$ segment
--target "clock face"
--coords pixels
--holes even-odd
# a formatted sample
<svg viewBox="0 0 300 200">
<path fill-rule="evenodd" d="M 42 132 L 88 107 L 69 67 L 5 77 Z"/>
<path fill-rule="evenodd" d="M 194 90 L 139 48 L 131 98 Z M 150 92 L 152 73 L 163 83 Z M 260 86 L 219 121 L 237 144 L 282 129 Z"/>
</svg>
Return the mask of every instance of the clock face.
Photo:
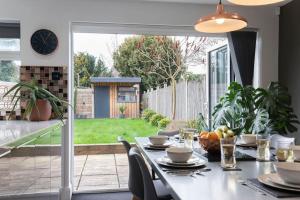
<svg viewBox="0 0 300 200">
<path fill-rule="evenodd" d="M 31 40 L 31 45 L 34 50 L 38 53 L 44 55 L 50 54 L 51 53 L 56 49 L 58 45 L 58 41 L 57 36 L 51 31 L 46 29 L 42 29 L 37 31 L 32 35 Z"/>
</svg>

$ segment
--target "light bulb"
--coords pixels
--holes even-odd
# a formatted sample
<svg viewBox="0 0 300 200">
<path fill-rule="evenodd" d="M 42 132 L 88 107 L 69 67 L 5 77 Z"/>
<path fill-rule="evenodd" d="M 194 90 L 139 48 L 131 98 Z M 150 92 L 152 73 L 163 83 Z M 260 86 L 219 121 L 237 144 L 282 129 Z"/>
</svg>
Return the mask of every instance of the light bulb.
<svg viewBox="0 0 300 200">
<path fill-rule="evenodd" d="M 216 19 L 216 23 L 219 24 L 224 24 L 225 20 L 224 18 L 218 18 L 220 19 Z"/>
</svg>

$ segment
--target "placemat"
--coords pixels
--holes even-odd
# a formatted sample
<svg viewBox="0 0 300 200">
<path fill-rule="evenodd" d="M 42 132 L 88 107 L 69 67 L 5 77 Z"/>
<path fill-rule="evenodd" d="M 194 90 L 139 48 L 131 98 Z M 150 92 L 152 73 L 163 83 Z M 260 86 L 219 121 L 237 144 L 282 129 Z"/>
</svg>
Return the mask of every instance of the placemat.
<svg viewBox="0 0 300 200">
<path fill-rule="evenodd" d="M 213 154 L 203 153 L 203 150 L 199 148 L 195 148 L 194 151 L 198 153 L 204 157 L 210 162 L 219 162 L 221 161 L 221 157 L 220 154 Z M 236 153 L 236 160 L 239 161 L 256 161 L 256 158 L 249 155 L 241 152 L 237 150 Z"/>
<path fill-rule="evenodd" d="M 253 185 L 254 186 L 258 189 L 268 194 L 277 198 L 285 198 L 296 197 L 300 197 L 300 192 L 294 192 L 288 191 L 277 189 L 275 189 L 271 187 L 265 185 L 259 182 L 258 179 L 248 179 L 249 184 Z"/>
</svg>

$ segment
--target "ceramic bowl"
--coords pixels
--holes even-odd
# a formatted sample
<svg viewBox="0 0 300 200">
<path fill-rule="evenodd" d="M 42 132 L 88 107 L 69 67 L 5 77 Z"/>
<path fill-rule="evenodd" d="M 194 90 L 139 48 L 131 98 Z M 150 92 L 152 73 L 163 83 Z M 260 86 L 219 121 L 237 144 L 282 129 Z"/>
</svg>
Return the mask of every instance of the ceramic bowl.
<svg viewBox="0 0 300 200">
<path fill-rule="evenodd" d="M 300 146 L 299 145 L 297 146 L 293 146 L 292 148 L 295 160 L 300 161 Z"/>
<path fill-rule="evenodd" d="M 274 164 L 276 168 L 277 172 L 281 179 L 287 183 L 300 185 L 300 163 L 292 163 L 284 162 L 280 162 Z"/>
<path fill-rule="evenodd" d="M 150 143 L 154 145 L 161 145 L 165 144 L 168 139 L 168 136 L 156 135 L 158 136 L 150 136 L 149 139 Z"/>
<path fill-rule="evenodd" d="M 245 135 L 241 135 L 242 142 L 245 144 L 256 144 L 256 142 L 257 136 L 252 134 L 243 134 Z"/>
<path fill-rule="evenodd" d="M 188 161 L 192 155 L 193 151 L 192 149 L 188 148 L 171 147 L 171 148 L 166 149 L 167 154 L 170 159 L 174 162 L 179 163 L 183 163 Z"/>
</svg>

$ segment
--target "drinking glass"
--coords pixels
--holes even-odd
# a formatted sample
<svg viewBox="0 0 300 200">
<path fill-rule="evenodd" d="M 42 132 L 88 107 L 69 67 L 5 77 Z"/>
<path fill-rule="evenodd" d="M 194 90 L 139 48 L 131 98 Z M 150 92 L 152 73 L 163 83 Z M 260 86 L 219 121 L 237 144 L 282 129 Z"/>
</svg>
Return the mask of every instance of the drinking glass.
<svg viewBox="0 0 300 200">
<path fill-rule="evenodd" d="M 221 166 L 224 168 L 235 168 L 236 166 L 235 150 L 236 148 L 236 137 L 232 137 L 234 138 L 224 138 L 220 140 L 221 150 Z"/>
<path fill-rule="evenodd" d="M 185 131 L 184 134 L 184 146 L 187 148 L 191 148 L 192 150 L 193 146 L 194 132 L 190 131 Z"/>
<path fill-rule="evenodd" d="M 282 140 L 284 141 L 277 141 L 277 148 L 276 153 L 277 159 L 278 161 L 282 161 L 293 162 L 294 160 L 293 150 L 291 148 L 293 144 L 294 146 L 294 143 L 289 142 L 291 141 L 286 141 Z"/>
<path fill-rule="evenodd" d="M 258 139 L 257 142 L 257 160 L 260 161 L 269 161 L 270 159 L 270 141 L 267 139 Z"/>
</svg>

